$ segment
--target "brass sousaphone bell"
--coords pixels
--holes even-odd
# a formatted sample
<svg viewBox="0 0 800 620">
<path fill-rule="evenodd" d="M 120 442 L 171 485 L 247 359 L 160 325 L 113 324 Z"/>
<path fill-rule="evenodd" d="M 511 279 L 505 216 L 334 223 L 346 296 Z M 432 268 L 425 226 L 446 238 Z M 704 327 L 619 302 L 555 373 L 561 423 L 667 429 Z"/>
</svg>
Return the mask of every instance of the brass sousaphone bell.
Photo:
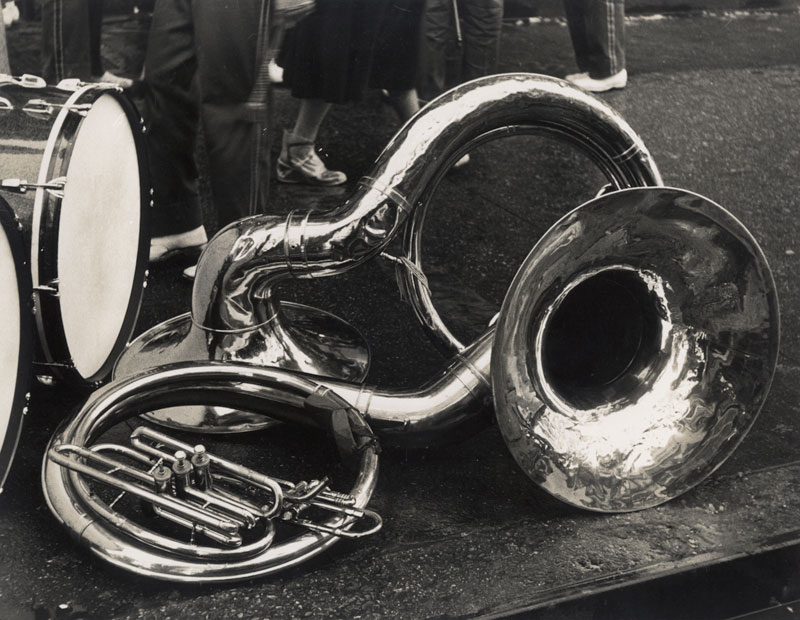
<svg viewBox="0 0 800 620">
<path fill-rule="evenodd" d="M 685 190 L 632 185 L 660 185 L 660 177 L 646 150 L 627 125 L 601 102 L 560 80 L 515 73 L 469 82 L 432 103 L 402 129 L 378 160 L 375 171 L 343 206 L 330 212 L 251 217 L 222 230 L 210 243 L 199 263 L 191 313 L 157 326 L 134 342 L 119 366 L 139 357 L 142 368 L 107 385 L 51 442 L 50 454 L 64 452 L 66 445 L 89 449 L 104 425 L 161 407 L 226 404 L 236 412 L 314 422 L 320 415 L 305 416 L 309 396 L 325 394 L 342 408 L 360 412 L 383 441 L 404 445 L 431 445 L 482 425 L 491 396 L 504 441 L 526 474 L 549 493 L 573 505 L 596 511 L 630 511 L 657 505 L 687 491 L 720 466 L 749 430 L 767 395 L 776 363 L 779 335 L 778 303 L 773 279 L 760 248 L 741 223 L 715 203 Z M 444 373 L 416 390 L 379 390 L 353 381 L 310 374 L 318 367 L 332 368 L 335 347 L 314 347 L 309 321 L 291 322 L 305 312 L 285 312 L 270 287 L 288 277 L 316 277 L 342 272 L 380 253 L 408 217 L 411 242 L 409 273 L 420 270 L 418 205 L 428 186 L 471 145 L 505 132 L 533 131 L 557 135 L 589 152 L 619 190 L 600 196 L 564 216 L 536 243 L 510 286 L 497 319 L 473 344 L 459 349 Z M 49 457 L 44 461 L 44 491 L 51 509 L 68 527 L 81 532 L 103 531 L 102 543 L 85 542 L 108 560 L 163 579 L 237 580 L 280 569 L 282 552 L 263 561 L 243 558 L 226 563 L 178 556 L 176 570 L 143 543 L 115 533 L 112 516 L 88 497 L 76 465 Z M 267 369 L 246 353 L 291 352 L 298 361 Z M 414 306 L 439 341 L 447 343 L 431 305 Z M 353 492 L 359 508 L 367 505 L 372 485 L 358 483 Z M 204 429 L 208 420 L 168 419 L 170 425 Z M 315 333 L 316 343 L 343 344 L 329 333 Z M 370 459 L 361 476 L 373 480 L 376 464 Z"/>
</svg>

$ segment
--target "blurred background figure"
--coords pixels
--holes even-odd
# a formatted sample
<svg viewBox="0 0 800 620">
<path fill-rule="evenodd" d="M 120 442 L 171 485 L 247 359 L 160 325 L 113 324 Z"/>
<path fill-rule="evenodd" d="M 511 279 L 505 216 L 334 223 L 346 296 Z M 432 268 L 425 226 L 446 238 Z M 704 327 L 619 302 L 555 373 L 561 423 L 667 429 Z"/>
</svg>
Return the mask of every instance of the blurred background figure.
<svg viewBox="0 0 800 620">
<path fill-rule="evenodd" d="M 20 19 L 20 12 L 16 4 L 15 0 L 0 0 L 0 8 L 2 8 L 2 14 L 4 27 L 9 28 Z"/>
<path fill-rule="evenodd" d="M 0 74 L 10 74 L 10 70 L 6 40 L 6 27 L 4 23 L 0 25 Z"/>
<path fill-rule="evenodd" d="M 381 90 L 383 98 L 396 112 L 401 122 L 405 122 L 420 109 L 417 88 L 419 61 L 422 38 L 422 20 L 424 12 L 425 0 L 394 0 L 391 4 L 384 16 L 376 42 L 370 81 L 370 86 Z"/>
<path fill-rule="evenodd" d="M 101 48 L 101 37 L 103 13 L 103 0 L 43 0 L 41 8 L 42 30 L 42 77 L 49 83 L 56 83 L 67 78 L 77 78 L 86 82 L 109 82 L 128 89 L 133 81 L 104 70 Z"/>
<path fill-rule="evenodd" d="M 2 24 L 0 24 L 0 73 L 10 74 L 10 69 L 6 39 L 6 28 L 10 27 L 19 19 L 20 13 L 13 0 L 6 1 L 0 0 L 0 9 L 2 9 Z"/>
<path fill-rule="evenodd" d="M 424 100 L 430 100 L 456 84 L 496 72 L 503 13 L 503 0 L 427 0 L 424 16 L 419 87 L 420 97 Z M 455 51 L 455 63 L 449 63 L 448 58 L 452 55 Z"/>
<path fill-rule="evenodd" d="M 148 151 L 155 193 L 150 254 L 150 263 L 162 261 L 174 255 L 200 249 L 208 238 L 199 199 L 197 166 L 194 158 L 196 141 L 201 125 L 208 161 L 208 172 L 216 224 L 220 227 L 262 210 L 267 200 L 269 160 L 267 114 L 268 63 L 271 49 L 269 38 L 270 20 L 283 23 L 302 18 L 314 5 L 311 0 L 283 0 L 273 3 L 263 0 L 158 0 L 155 6 L 146 53 L 143 110 L 148 129 Z M 195 274 L 193 265 L 183 272 L 190 279 Z M 274 7 L 272 16 L 268 14 L 271 3 Z"/>
<path fill-rule="evenodd" d="M 627 81 L 624 22 L 625 16 L 624 0 L 564 0 L 564 7 L 579 73 L 567 75 L 566 79 L 578 86 L 592 92 L 603 92 L 613 89 L 625 88 Z"/>
<path fill-rule="evenodd" d="M 10 74 L 10 70 L 7 47 L 6 41 L 5 24 L 0 24 L 0 74 Z"/>
</svg>

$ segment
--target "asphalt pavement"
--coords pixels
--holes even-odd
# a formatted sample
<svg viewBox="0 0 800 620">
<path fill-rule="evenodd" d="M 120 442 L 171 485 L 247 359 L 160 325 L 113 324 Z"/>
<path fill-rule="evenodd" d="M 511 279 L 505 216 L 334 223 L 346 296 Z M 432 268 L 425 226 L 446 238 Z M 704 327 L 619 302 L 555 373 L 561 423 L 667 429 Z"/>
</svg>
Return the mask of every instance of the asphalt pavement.
<svg viewBox="0 0 800 620">
<path fill-rule="evenodd" d="M 699 579 L 699 572 L 776 549 L 788 550 L 790 570 L 799 566 L 800 518 L 797 387 L 800 376 L 800 290 L 795 276 L 800 258 L 796 212 L 800 182 L 800 13 L 791 9 L 758 10 L 630 19 L 628 31 L 629 86 L 601 97 L 621 113 L 648 146 L 667 184 L 697 192 L 727 208 L 747 226 L 764 250 L 774 275 L 781 303 L 782 341 L 777 373 L 767 402 L 751 433 L 725 465 L 689 494 L 658 508 L 624 515 L 599 515 L 570 509 L 535 488 L 510 459 L 496 427 L 441 450 L 384 450 L 374 506 L 386 519 L 384 530 L 371 538 L 340 543 L 314 561 L 278 576 L 224 586 L 178 586 L 151 581 L 108 566 L 71 541 L 44 504 L 39 485 L 40 464 L 47 438 L 84 397 L 61 387 L 35 386 L 18 453 L 0 502 L 0 618 L 471 618 L 504 616 L 598 618 L 722 618 L 799 598 L 797 583 L 762 575 L 745 586 Z M 449 325 L 467 340 L 495 313 L 515 270 L 537 238 L 564 213 L 592 197 L 604 181 L 593 165 L 564 145 L 541 137 L 505 138 L 478 148 L 467 168 L 449 173 L 435 193 L 423 240 L 433 293 Z M 280 289 L 281 297 L 321 307 L 347 319 L 365 335 L 373 354 L 368 383 L 389 387 L 418 386 L 445 364 L 397 293 L 392 264 L 379 259 L 340 277 L 290 283 Z M 345 171 L 351 180 L 345 188 L 330 190 L 273 184 L 269 210 L 281 213 L 310 206 L 329 208 L 341 203 L 399 127 L 393 112 L 372 92 L 362 103 L 334 107 L 319 136 L 330 165 Z M 562 76 L 574 69 L 568 35 L 562 22 L 549 20 L 504 26 L 499 69 Z M 327 455 L 303 431 L 280 429 L 238 436 L 230 441 L 238 455 L 283 467 L 303 469 Z M 188 310 L 192 286 L 180 279 L 181 262 L 152 268 L 136 332 Z M 110 22 L 104 32 L 104 53 L 112 70 L 136 76 L 142 56 L 147 21 L 126 19 Z M 10 32 L 13 71 L 36 73 L 39 30 L 33 23 Z M 611 605 L 601 599 L 565 614 L 563 604 L 634 583 L 652 583 L 646 594 Z M 291 122 L 295 104 L 285 90 L 274 90 L 274 133 Z M 657 586 L 674 575 L 689 575 L 707 588 L 701 596 L 685 584 L 680 595 Z"/>
</svg>

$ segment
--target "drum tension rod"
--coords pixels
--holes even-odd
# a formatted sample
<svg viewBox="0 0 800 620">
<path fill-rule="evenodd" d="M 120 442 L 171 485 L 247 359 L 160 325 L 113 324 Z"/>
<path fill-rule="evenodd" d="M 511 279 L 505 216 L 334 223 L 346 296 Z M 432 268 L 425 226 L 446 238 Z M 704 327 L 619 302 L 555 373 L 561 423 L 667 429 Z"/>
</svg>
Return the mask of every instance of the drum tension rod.
<svg viewBox="0 0 800 620">
<path fill-rule="evenodd" d="M 60 297 L 59 280 L 56 278 L 45 284 L 40 284 L 33 287 L 34 292 L 39 293 L 43 293 L 51 295 L 55 297 Z"/>
<path fill-rule="evenodd" d="M 63 198 L 63 191 L 67 181 L 66 177 L 57 177 L 44 184 L 29 183 L 27 180 L 14 178 L 4 179 L 0 180 L 0 189 L 15 193 L 24 194 L 30 189 L 42 188 L 46 190 L 57 198 Z"/>
<path fill-rule="evenodd" d="M 42 99 L 32 99 L 23 106 L 22 111 L 28 114 L 36 116 L 47 116 L 52 115 L 56 108 L 63 108 L 71 112 L 74 112 L 82 116 L 86 116 L 91 108 L 93 104 L 62 104 L 52 103 Z"/>
</svg>

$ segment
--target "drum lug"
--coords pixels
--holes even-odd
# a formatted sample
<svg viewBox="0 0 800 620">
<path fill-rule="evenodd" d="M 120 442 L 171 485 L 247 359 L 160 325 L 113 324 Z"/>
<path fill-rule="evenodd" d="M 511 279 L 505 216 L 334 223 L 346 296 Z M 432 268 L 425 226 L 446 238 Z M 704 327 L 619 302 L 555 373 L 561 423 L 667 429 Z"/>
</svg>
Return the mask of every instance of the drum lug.
<svg viewBox="0 0 800 620">
<path fill-rule="evenodd" d="M 60 81 L 56 84 L 56 88 L 60 90 L 68 91 L 73 92 L 86 85 L 86 83 L 77 78 L 65 78 Z"/>
<path fill-rule="evenodd" d="M 30 74 L 24 74 L 18 78 L 13 80 L 18 84 L 26 88 L 45 88 L 47 84 L 45 80 L 38 76 Z"/>
<path fill-rule="evenodd" d="M 0 111 L 9 111 L 14 109 L 14 108 L 10 100 L 4 97 L 0 97 Z"/>
</svg>

